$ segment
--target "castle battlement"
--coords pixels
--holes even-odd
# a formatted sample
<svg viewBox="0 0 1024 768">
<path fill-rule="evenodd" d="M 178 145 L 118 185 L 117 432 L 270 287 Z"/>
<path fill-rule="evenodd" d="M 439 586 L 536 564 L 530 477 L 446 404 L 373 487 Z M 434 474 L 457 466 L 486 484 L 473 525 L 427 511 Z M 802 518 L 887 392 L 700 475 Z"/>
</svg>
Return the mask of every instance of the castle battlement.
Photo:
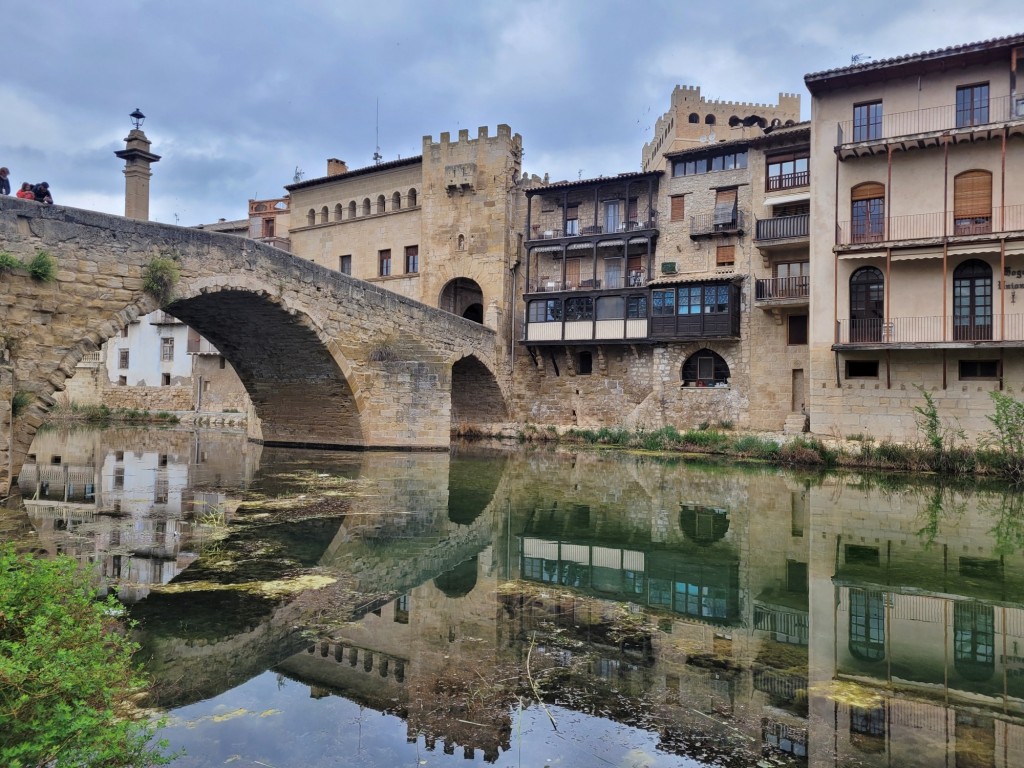
<svg viewBox="0 0 1024 768">
<path fill-rule="evenodd" d="M 424 154 L 433 149 L 442 148 L 455 148 L 461 145 L 471 146 L 481 141 L 489 143 L 510 142 L 515 146 L 521 146 L 522 138 L 520 134 L 513 134 L 510 126 L 506 124 L 498 124 L 496 128 L 496 134 L 491 137 L 488 126 L 478 126 L 476 138 L 470 138 L 469 129 L 459 129 L 456 142 L 451 141 L 451 132 L 443 132 L 439 135 L 439 139 L 436 143 L 431 135 L 424 135 L 422 140 Z"/>
</svg>

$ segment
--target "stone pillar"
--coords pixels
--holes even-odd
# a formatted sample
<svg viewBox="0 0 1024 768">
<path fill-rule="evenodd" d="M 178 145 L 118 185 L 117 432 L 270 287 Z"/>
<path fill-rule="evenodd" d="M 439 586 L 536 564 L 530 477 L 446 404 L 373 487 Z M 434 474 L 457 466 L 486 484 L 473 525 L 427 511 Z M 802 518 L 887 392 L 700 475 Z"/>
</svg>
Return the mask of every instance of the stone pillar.
<svg viewBox="0 0 1024 768">
<path fill-rule="evenodd" d="M 149 181 L 152 175 L 150 165 L 160 160 L 161 157 L 150 152 L 151 143 L 140 128 L 133 128 L 125 139 L 126 149 L 114 152 L 116 156 L 125 160 L 125 216 L 132 219 L 149 220 Z"/>
</svg>

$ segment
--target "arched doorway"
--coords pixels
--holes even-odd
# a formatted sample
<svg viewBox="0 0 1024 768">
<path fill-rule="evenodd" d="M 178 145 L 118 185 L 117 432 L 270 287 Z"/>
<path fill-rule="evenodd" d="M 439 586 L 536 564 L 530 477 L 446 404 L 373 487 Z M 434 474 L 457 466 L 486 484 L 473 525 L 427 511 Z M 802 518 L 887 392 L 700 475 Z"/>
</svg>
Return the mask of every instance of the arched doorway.
<svg viewBox="0 0 1024 768">
<path fill-rule="evenodd" d="M 863 267 L 854 272 L 850 279 L 850 341 L 857 342 L 881 341 L 884 318 L 884 278 L 880 270 L 874 267 Z"/>
<path fill-rule="evenodd" d="M 471 279 L 459 277 L 449 281 L 442 290 L 439 301 L 439 308 L 483 325 L 483 292 L 479 285 Z"/>
</svg>

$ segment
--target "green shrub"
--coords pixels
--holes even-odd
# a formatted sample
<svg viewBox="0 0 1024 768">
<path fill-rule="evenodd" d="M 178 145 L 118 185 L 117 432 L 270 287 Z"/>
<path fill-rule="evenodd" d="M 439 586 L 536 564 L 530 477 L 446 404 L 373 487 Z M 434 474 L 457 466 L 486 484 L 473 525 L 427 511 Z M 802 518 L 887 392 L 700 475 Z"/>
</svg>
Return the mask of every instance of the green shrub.
<svg viewBox="0 0 1024 768">
<path fill-rule="evenodd" d="M 46 283 L 53 282 L 56 280 L 57 267 L 55 259 L 47 252 L 43 250 L 38 250 L 33 258 L 28 261 L 26 265 L 30 275 L 35 280 Z"/>
<path fill-rule="evenodd" d="M 173 296 L 175 286 L 180 278 L 180 267 L 175 257 L 155 257 L 149 263 L 143 272 L 143 288 L 145 292 L 157 298 L 161 305 L 168 303 Z"/>
<path fill-rule="evenodd" d="M 0 735 L 0 764 L 13 768 L 56 765 L 82 768 L 150 766 L 168 764 L 164 743 L 150 745 L 156 728 L 151 723 L 132 721 L 129 697 L 145 683 L 132 665 L 132 654 L 137 648 L 123 632 L 116 617 L 123 611 L 112 596 L 101 602 L 73 559 L 41 560 L 29 555 L 17 555 L 12 546 L 0 547 L 0 709 L 3 725 Z"/>
<path fill-rule="evenodd" d="M 12 417 L 16 417 L 22 413 L 34 399 L 34 395 L 30 392 L 24 391 L 16 391 L 13 396 L 11 403 Z"/>
<path fill-rule="evenodd" d="M 1024 402 L 1005 392 L 993 391 L 989 393 L 995 406 L 995 412 L 987 417 L 994 428 L 985 438 L 985 445 L 995 450 L 996 454 L 995 464 L 1000 472 L 1015 485 L 1024 484 Z"/>
<path fill-rule="evenodd" d="M 733 445 L 733 450 L 739 455 L 765 459 L 776 458 L 780 455 L 780 446 L 772 440 L 752 435 L 748 435 L 736 439 Z"/>
<path fill-rule="evenodd" d="M 708 429 L 706 427 L 695 430 L 689 430 L 681 435 L 681 442 L 689 446 L 703 449 L 712 450 L 722 447 L 730 441 L 726 436 L 714 430 Z"/>
<path fill-rule="evenodd" d="M 21 262 L 11 254 L 5 251 L 0 251 L 0 274 L 13 271 L 15 269 L 22 266 Z"/>
</svg>

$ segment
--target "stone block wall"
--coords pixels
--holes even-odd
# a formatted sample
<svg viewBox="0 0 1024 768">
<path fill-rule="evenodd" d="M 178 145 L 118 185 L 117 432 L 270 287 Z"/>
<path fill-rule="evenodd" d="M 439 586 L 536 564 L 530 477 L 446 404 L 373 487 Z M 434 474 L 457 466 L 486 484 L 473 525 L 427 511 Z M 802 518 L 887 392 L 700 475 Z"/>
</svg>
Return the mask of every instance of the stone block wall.
<svg viewBox="0 0 1024 768">
<path fill-rule="evenodd" d="M 13 384 L 13 372 L 11 367 L 0 363 L 0 492 L 6 493 L 12 477 L 11 467 L 12 410 L 12 402 L 14 393 Z"/>
</svg>

